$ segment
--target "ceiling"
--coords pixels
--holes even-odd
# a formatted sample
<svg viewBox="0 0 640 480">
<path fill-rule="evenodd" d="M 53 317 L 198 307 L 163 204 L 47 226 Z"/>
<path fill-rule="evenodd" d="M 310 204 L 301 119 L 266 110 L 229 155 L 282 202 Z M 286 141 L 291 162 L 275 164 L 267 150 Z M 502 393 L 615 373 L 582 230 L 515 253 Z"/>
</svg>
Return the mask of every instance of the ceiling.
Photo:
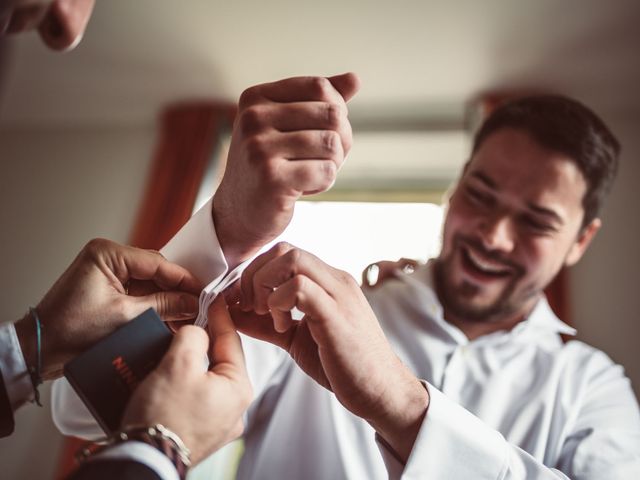
<svg viewBox="0 0 640 480">
<path fill-rule="evenodd" d="M 607 116 L 640 113 L 640 2 L 633 0 L 543 0 L 529 1 L 489 0 L 372 2 L 363 0 L 310 2 L 301 0 L 243 1 L 99 0 L 81 46 L 67 54 L 48 52 L 33 33 L 13 38 L 5 44 L 0 102 L 0 127 L 107 124 L 112 125 L 150 124 L 163 104 L 189 98 L 212 97 L 233 100 L 249 85 L 300 74 L 330 75 L 351 69 L 362 78 L 362 90 L 351 106 L 354 117 L 365 123 L 424 122 L 449 125 L 461 122 L 465 102 L 478 93 L 498 89 L 550 89 L 576 96 Z"/>
</svg>

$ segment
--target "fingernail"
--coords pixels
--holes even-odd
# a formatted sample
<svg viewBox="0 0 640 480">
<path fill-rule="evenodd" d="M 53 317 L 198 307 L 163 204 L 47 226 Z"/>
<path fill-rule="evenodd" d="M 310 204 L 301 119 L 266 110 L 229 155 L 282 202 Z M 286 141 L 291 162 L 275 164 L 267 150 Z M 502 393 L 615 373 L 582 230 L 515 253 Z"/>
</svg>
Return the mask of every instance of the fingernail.
<svg viewBox="0 0 640 480">
<path fill-rule="evenodd" d="M 199 304 L 198 298 L 190 295 L 182 295 L 180 298 L 180 315 L 184 317 L 192 317 L 198 314 Z"/>
</svg>

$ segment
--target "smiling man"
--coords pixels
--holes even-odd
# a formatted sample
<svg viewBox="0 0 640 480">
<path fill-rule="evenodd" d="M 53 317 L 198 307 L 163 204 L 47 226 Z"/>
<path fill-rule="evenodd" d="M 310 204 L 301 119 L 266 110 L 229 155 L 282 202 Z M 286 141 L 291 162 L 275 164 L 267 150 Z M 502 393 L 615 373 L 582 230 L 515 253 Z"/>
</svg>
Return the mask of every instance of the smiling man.
<svg viewBox="0 0 640 480">
<path fill-rule="evenodd" d="M 619 144 L 603 122 L 583 105 L 565 97 L 543 96 L 521 99 L 497 109 L 476 134 L 472 154 L 451 197 L 445 221 L 442 253 L 434 260 L 373 289 L 360 290 L 354 279 L 306 252 L 282 243 L 254 259 L 244 270 L 238 290 L 227 297 L 240 301 L 231 311 L 242 338 L 256 398 L 248 412 L 244 454 L 238 472 L 239 479 L 349 479 L 426 478 L 455 480 L 552 478 L 623 479 L 640 477 L 640 417 L 635 396 L 623 371 L 604 354 L 578 341 L 563 342 L 560 336 L 576 333 L 553 314 L 542 292 L 560 269 L 577 263 L 600 227 L 599 211 L 617 170 Z M 336 172 L 325 158 L 343 159 L 341 145 L 350 145 L 350 128 L 343 122 L 329 121 L 337 96 L 326 81 L 296 79 L 253 88 L 243 94 L 231 148 L 248 154 L 230 156 L 224 178 L 210 205 L 194 217 L 163 251 L 188 268 L 210 265 L 206 278 L 218 292 L 238 271 L 227 274 L 228 267 L 250 259 L 263 239 L 274 239 L 289 221 L 293 203 L 314 176 L 296 174 L 296 166 L 314 166 L 314 172 Z M 60 384 L 56 388 L 56 421 L 68 433 L 91 436 L 97 428 L 82 417 L 70 387 Z M 353 94 L 353 79 L 341 77 L 338 90 Z M 306 315 L 298 322 L 290 317 L 293 306 Z M 312 101 L 302 103 L 299 88 L 303 87 Z M 323 174 L 317 180 L 323 189 L 331 184 Z M 290 134 L 294 120 L 304 130 Z M 256 194 L 253 184 L 265 187 Z"/>
<path fill-rule="evenodd" d="M 548 124 L 534 124 L 515 128 L 508 125 L 494 130 L 497 117 L 517 114 L 517 105 L 512 105 L 510 110 L 499 111 L 478 135 L 472 159 L 466 166 L 461 179 L 450 201 L 444 228 L 442 253 L 434 263 L 437 293 L 445 309 L 446 319 L 463 330 L 470 339 L 495 330 L 512 328 L 532 311 L 542 292 L 562 267 L 574 265 L 582 256 L 601 223 L 595 216 L 600 205 L 590 205 L 587 212 L 583 201 L 588 193 L 608 188 L 616 168 L 617 144 L 611 135 L 601 126 L 600 143 L 576 142 L 552 137 Z M 536 110 L 562 108 L 564 100 L 557 98 L 546 98 L 522 103 L 526 108 Z M 588 180 L 582 171 L 589 172 L 592 178 Z"/>
</svg>

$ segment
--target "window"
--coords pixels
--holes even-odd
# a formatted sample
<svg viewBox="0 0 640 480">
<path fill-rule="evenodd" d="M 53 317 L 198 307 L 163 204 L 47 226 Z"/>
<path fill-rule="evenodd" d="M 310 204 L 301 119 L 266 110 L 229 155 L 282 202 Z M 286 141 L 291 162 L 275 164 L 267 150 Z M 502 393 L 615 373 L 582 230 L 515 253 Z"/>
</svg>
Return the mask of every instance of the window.
<svg viewBox="0 0 640 480">
<path fill-rule="evenodd" d="M 282 236 L 282 239 L 311 252 L 330 265 L 348 272 L 360 281 L 362 270 L 372 262 L 385 259 L 394 260 L 404 257 L 424 260 L 438 254 L 440 247 L 440 228 L 443 216 L 443 208 L 435 204 L 423 203 L 324 202 L 302 201 L 297 204 L 293 220 Z"/>
</svg>

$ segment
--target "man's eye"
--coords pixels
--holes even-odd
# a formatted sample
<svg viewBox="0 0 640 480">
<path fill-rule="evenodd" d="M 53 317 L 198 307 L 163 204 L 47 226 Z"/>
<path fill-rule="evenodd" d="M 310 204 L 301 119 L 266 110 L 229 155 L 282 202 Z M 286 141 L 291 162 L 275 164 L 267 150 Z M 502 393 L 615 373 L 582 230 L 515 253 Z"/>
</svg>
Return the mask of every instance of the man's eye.
<svg viewBox="0 0 640 480">
<path fill-rule="evenodd" d="M 492 202 L 492 197 L 478 190 L 468 187 L 466 190 L 466 194 L 469 199 L 474 203 L 480 205 L 490 206 Z"/>
<path fill-rule="evenodd" d="M 550 233 L 555 230 L 553 226 L 544 222 L 542 222 L 536 219 L 531 217 L 525 216 L 523 218 L 523 222 L 527 228 L 539 233 Z"/>
</svg>

